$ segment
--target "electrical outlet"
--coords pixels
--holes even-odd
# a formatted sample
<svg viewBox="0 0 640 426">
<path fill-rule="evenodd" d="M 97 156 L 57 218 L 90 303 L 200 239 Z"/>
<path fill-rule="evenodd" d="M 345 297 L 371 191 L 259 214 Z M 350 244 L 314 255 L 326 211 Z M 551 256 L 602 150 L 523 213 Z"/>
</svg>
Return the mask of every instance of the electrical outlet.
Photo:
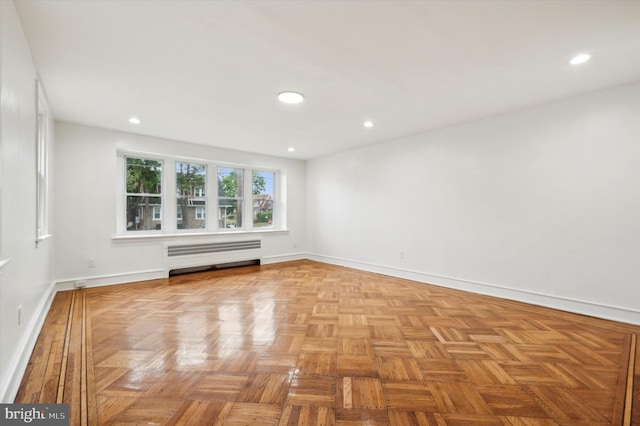
<svg viewBox="0 0 640 426">
<path fill-rule="evenodd" d="M 22 319 L 22 306 L 19 306 L 18 309 L 18 325 L 21 325 Z"/>
<path fill-rule="evenodd" d="M 94 268 L 95 266 L 95 259 L 93 258 L 89 258 L 88 261 L 88 267 L 90 268 Z"/>
<path fill-rule="evenodd" d="M 405 254 L 404 251 L 400 251 L 399 255 L 399 259 L 401 260 L 405 260 L 404 259 Z"/>
<path fill-rule="evenodd" d="M 74 282 L 75 289 L 76 288 L 84 288 L 86 285 L 86 280 L 78 280 Z"/>
</svg>

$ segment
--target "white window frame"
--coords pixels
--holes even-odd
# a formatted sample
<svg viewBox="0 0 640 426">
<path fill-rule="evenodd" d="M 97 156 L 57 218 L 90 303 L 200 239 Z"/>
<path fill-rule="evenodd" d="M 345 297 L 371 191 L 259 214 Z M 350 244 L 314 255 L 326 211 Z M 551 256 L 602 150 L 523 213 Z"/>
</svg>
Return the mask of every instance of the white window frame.
<svg viewBox="0 0 640 426">
<path fill-rule="evenodd" d="M 205 205 L 200 207 L 205 207 L 205 216 L 203 219 L 199 219 L 194 216 L 196 220 L 206 220 L 211 197 L 207 194 L 210 187 L 210 174 L 212 162 L 200 159 L 186 158 L 177 157 L 179 158 L 171 158 L 166 161 L 171 161 L 172 167 L 172 174 L 167 177 L 171 180 L 173 187 L 172 192 L 177 195 L 177 188 L 176 163 L 186 163 L 198 165 L 205 167 L 205 177 L 204 188 L 194 188 L 193 197 L 201 197 L 205 199 Z M 173 231 L 177 233 L 196 233 L 207 232 L 209 227 L 209 221 L 207 220 L 204 228 L 196 228 L 178 229 L 178 221 L 180 220 L 184 223 L 184 219 L 177 203 L 176 197 L 173 197 L 171 208 L 175 208 L 176 212 L 180 212 L 180 218 L 176 217 Z M 173 232 L 170 228 L 168 231 Z"/>
<path fill-rule="evenodd" d="M 234 199 L 241 202 L 242 208 L 240 213 L 242 218 L 242 226 L 229 228 L 227 227 L 218 227 L 218 220 L 216 220 L 215 230 L 222 233 L 227 232 L 236 232 L 240 230 L 246 230 L 248 225 L 246 221 L 248 208 L 247 207 L 246 199 L 247 187 L 247 180 L 246 175 L 252 171 L 248 168 L 237 165 L 216 164 L 216 183 L 215 187 L 216 195 L 216 209 L 219 213 L 215 215 L 216 219 L 220 217 L 219 212 L 220 212 L 219 205 L 221 198 L 230 199 Z M 217 195 L 219 190 L 217 177 L 219 168 L 230 168 L 240 170 L 242 170 L 243 177 L 242 196 L 238 197 L 222 197 Z"/>
<path fill-rule="evenodd" d="M 118 173 L 121 178 L 118 186 L 116 208 L 117 212 L 116 233 L 113 237 L 114 240 L 123 240 L 143 238 L 172 237 L 191 235 L 207 235 L 224 234 L 288 232 L 286 225 L 286 172 L 268 167 L 255 167 L 242 164 L 222 162 L 190 157 L 166 156 L 160 154 L 128 150 L 118 150 Z M 162 220 L 162 226 L 160 230 L 146 230 L 130 231 L 126 229 L 126 202 L 127 198 L 126 187 L 126 158 L 137 158 L 162 161 L 162 194 L 146 194 L 155 197 L 160 197 L 162 201 L 161 214 L 163 218 L 176 218 L 176 220 Z M 204 218 L 199 220 L 207 219 L 205 228 L 178 229 L 178 212 L 176 195 L 176 162 L 186 162 L 199 164 L 207 166 L 207 173 L 205 188 L 207 201 L 205 206 L 195 206 L 199 208 L 204 208 Z M 243 226 L 239 228 L 218 228 L 218 167 L 243 169 L 244 181 L 242 203 Z M 257 172 L 265 172 L 274 173 L 273 204 L 273 212 L 272 225 L 263 227 L 253 227 L 253 207 L 252 178 L 254 169 Z"/>
<path fill-rule="evenodd" d="M 40 83 L 36 80 L 36 182 L 36 248 L 38 244 L 51 236 L 49 232 L 49 210 L 48 206 L 49 198 L 49 145 L 50 141 L 49 126 L 49 116 L 47 102 Z"/>
<path fill-rule="evenodd" d="M 153 206 L 152 220 L 155 221 L 162 221 L 162 207 L 160 206 Z"/>
<path fill-rule="evenodd" d="M 206 218 L 206 206 L 196 206 L 195 213 L 195 219 L 198 220 L 205 220 Z"/>
<path fill-rule="evenodd" d="M 161 220 L 161 229 L 157 230 L 153 229 L 145 230 L 127 230 L 127 213 L 126 209 L 127 203 L 127 198 L 129 195 L 138 196 L 145 196 L 160 198 L 161 202 L 161 206 L 154 206 L 152 213 L 152 222 L 153 220 L 153 210 L 157 207 L 161 207 L 161 218 L 162 218 L 166 203 L 164 194 L 167 190 L 166 179 L 167 174 L 166 171 L 167 163 L 164 158 L 156 155 L 150 154 L 130 152 L 119 154 L 119 160 L 121 156 L 121 167 L 118 166 L 121 178 L 120 191 L 123 196 L 119 197 L 121 201 L 115 204 L 118 211 L 119 224 L 117 222 L 117 228 L 121 234 L 132 235 L 161 234 L 166 232 L 166 221 Z M 161 162 L 161 174 L 160 178 L 161 192 L 157 194 L 149 193 L 127 193 L 126 189 L 127 165 L 127 158 L 132 158 L 157 161 Z"/>
<path fill-rule="evenodd" d="M 265 229 L 272 229 L 275 227 L 277 212 L 277 206 L 276 202 L 277 198 L 277 190 L 276 186 L 278 174 L 278 171 L 260 169 L 258 168 L 254 168 L 250 170 L 251 174 L 251 187 L 250 191 L 251 197 L 251 225 L 253 228 L 253 208 L 255 197 L 253 193 L 253 172 L 260 173 L 273 173 L 273 184 L 272 207 L 272 221 L 271 225 L 264 226 L 258 228 Z"/>
</svg>

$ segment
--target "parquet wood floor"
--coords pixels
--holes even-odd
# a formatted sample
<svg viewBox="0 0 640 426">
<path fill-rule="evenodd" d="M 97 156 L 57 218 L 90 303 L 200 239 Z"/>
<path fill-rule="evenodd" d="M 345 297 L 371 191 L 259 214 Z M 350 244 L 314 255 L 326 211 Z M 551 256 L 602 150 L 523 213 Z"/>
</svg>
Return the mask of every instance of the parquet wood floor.
<svg viewBox="0 0 640 426">
<path fill-rule="evenodd" d="M 89 425 L 159 424 L 194 425 L 599 425 L 640 424 L 638 327 L 307 261 L 195 274 L 162 280 L 58 293 L 54 301 L 23 380 L 16 403 L 70 402 L 72 424 Z"/>
</svg>

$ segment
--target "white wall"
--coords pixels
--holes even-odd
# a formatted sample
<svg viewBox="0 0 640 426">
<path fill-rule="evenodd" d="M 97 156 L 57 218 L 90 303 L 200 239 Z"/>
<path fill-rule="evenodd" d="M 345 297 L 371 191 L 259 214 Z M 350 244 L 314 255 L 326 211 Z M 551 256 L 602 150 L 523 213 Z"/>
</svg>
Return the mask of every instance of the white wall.
<svg viewBox="0 0 640 426">
<path fill-rule="evenodd" d="M 371 146 L 309 161 L 307 167 L 307 236 L 313 259 L 454 287 L 640 324 L 640 120 L 640 84 L 634 84 Z"/>
<path fill-rule="evenodd" d="M 164 265 L 164 245 L 168 240 L 135 241 L 131 242 L 114 241 L 112 237 L 116 235 L 117 195 L 116 190 L 122 179 L 117 170 L 117 150 L 153 153 L 169 157 L 176 156 L 239 164 L 280 170 L 286 175 L 288 204 L 287 215 L 289 232 L 262 233 L 264 263 L 299 258 L 305 250 L 304 210 L 305 204 L 304 197 L 305 165 L 304 161 L 260 155 L 95 128 L 66 123 L 56 123 L 56 160 L 57 164 L 56 221 L 56 278 L 62 287 L 72 285 L 75 280 L 86 279 L 88 286 L 162 277 Z M 211 237 L 194 237 L 200 242 L 229 237 L 222 235 Z M 95 258 L 95 267 L 88 268 L 88 258 Z"/>
<path fill-rule="evenodd" d="M 36 245 L 36 72 L 32 62 L 29 49 L 12 2 L 2 0 L 0 4 L 0 94 L 1 100 L 0 129 L 0 266 L 0 315 L 0 402 L 9 402 L 13 400 L 53 293 L 53 238 Z M 21 321 L 18 325 L 18 307 L 22 307 Z M 49 199 L 53 199 L 53 190 Z"/>
<path fill-rule="evenodd" d="M 262 234 L 265 260 L 271 262 L 308 256 L 318 260 L 630 322 L 640 325 L 640 166 L 640 83 L 608 90 L 309 161 L 283 159 L 57 122 L 55 150 L 51 164 L 52 237 L 35 246 L 36 202 L 36 72 L 12 1 L 0 0 L 0 402 L 12 401 L 55 289 L 54 279 L 64 285 L 85 278 L 90 286 L 162 276 L 164 241 L 115 242 L 116 220 L 117 150 L 149 152 L 283 170 L 287 176 L 288 232 Z M 95 258 L 95 268 L 88 268 L 87 259 Z M 22 307 L 22 321 L 18 325 L 18 307 Z"/>
</svg>

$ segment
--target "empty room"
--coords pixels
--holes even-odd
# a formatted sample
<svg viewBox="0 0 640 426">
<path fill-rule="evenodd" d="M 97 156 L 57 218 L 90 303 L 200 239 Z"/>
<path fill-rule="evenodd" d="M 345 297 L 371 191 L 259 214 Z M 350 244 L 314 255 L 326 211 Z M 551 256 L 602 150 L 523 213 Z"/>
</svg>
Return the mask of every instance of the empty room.
<svg viewBox="0 0 640 426">
<path fill-rule="evenodd" d="M 95 425 L 142 424 L 235 425 L 640 425 L 640 1 L 481 1 L 426 1 L 0 0 L 0 423 Z"/>
</svg>

